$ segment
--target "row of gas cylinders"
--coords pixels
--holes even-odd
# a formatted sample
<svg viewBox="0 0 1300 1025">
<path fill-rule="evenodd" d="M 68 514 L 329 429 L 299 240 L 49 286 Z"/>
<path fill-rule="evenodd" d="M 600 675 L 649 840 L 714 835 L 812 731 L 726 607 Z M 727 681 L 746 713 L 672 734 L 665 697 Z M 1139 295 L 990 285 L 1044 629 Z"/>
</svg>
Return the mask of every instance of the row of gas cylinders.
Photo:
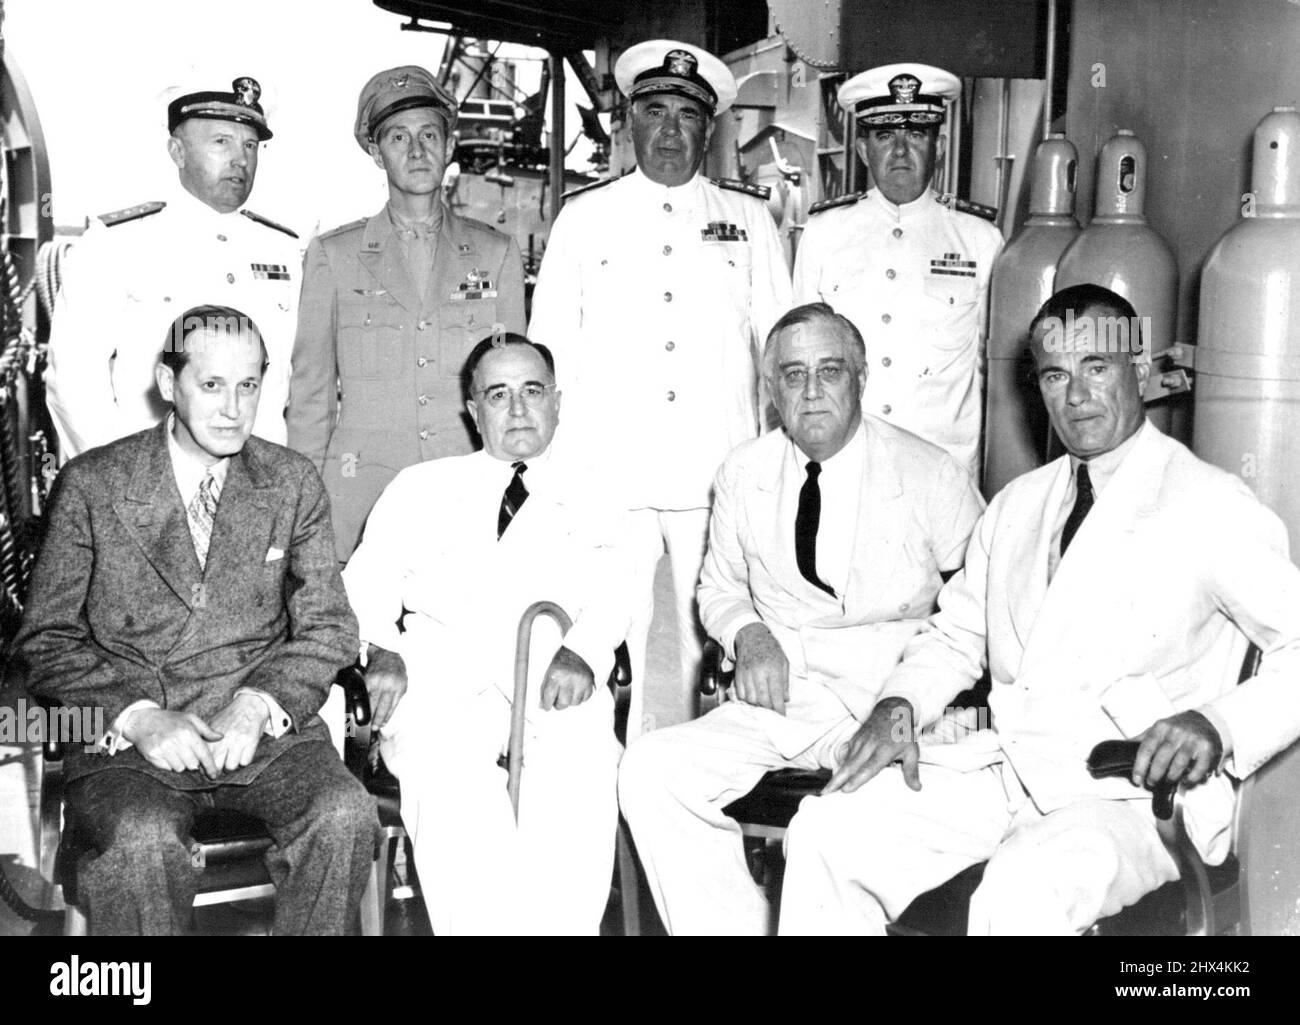
<svg viewBox="0 0 1300 1025">
<path fill-rule="evenodd" d="M 1083 282 L 1103 285 L 1128 299 L 1140 317 L 1153 368 L 1146 396 L 1149 418 L 1162 430 L 1190 444 L 1202 458 L 1240 476 L 1285 520 L 1295 547 L 1300 545 L 1300 115 L 1294 107 L 1277 107 L 1260 121 L 1254 135 L 1251 193 L 1245 199 L 1242 218 L 1214 245 L 1202 268 L 1197 346 L 1179 344 L 1176 336 L 1178 269 L 1170 246 L 1147 224 L 1144 212 L 1147 164 L 1146 148 L 1132 132 L 1121 130 L 1103 146 L 1098 158 L 1094 217 L 1082 232 L 1074 216 L 1076 149 L 1063 135 L 1049 135 L 1036 149 L 1028 221 L 999 257 L 991 278 L 983 489 L 989 499 L 1010 480 L 1060 453 L 1041 406 L 1028 349 L 1028 327 L 1038 309 L 1057 290 Z"/>
</svg>

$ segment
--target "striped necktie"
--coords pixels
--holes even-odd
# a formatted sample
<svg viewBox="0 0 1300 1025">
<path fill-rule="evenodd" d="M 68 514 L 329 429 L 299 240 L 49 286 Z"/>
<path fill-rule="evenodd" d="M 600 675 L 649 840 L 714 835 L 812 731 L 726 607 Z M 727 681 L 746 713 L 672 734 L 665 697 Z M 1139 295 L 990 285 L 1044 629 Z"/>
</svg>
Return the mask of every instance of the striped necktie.
<svg viewBox="0 0 1300 1025">
<path fill-rule="evenodd" d="M 503 494 L 498 517 L 497 532 L 499 540 L 528 497 L 528 492 L 523 482 L 522 476 L 527 469 L 526 462 L 513 462 L 514 474 Z"/>
<path fill-rule="evenodd" d="M 196 554 L 201 568 L 206 568 L 206 559 L 210 545 L 213 526 L 221 489 L 215 477 L 209 472 L 205 476 L 187 510 L 190 530 Z"/>
</svg>

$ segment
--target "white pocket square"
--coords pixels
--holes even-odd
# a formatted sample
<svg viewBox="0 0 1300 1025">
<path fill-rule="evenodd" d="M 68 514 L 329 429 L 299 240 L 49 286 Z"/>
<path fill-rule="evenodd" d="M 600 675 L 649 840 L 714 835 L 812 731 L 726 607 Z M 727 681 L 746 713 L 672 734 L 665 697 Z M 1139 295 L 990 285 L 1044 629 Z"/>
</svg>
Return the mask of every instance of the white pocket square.
<svg viewBox="0 0 1300 1025">
<path fill-rule="evenodd" d="M 273 547 L 268 549 L 265 561 L 268 563 L 282 559 L 285 554 L 283 550 Z"/>
</svg>

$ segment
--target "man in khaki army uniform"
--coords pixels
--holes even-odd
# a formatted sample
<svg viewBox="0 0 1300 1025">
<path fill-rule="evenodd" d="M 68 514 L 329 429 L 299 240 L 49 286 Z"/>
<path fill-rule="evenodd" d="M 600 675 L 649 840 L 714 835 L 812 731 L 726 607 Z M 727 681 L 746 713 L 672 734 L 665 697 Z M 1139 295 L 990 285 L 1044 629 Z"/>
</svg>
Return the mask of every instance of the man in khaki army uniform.
<svg viewBox="0 0 1300 1025">
<path fill-rule="evenodd" d="M 374 216 L 345 225 L 312 240 L 306 255 L 288 415 L 289 446 L 312 458 L 321 472 L 330 498 L 338 556 L 344 562 L 351 555 L 373 502 L 401 469 L 428 459 L 469 453 L 476 447 L 464 414 L 461 370 L 473 345 L 494 332 L 524 332 L 524 295 L 521 258 L 515 242 L 486 225 L 454 215 L 442 202 L 442 178 L 452 151 L 457 102 L 422 68 L 407 65 L 376 74 L 361 91 L 354 133 L 358 143 L 387 174 L 390 201 Z"/>
<path fill-rule="evenodd" d="M 692 705 L 701 647 L 694 595 L 705 553 L 713 476 L 729 450 L 759 433 L 756 360 L 769 329 L 790 303 L 789 271 L 775 224 L 766 206 L 767 188 L 700 175 L 714 119 L 736 99 L 736 82 L 724 62 L 700 48 L 671 40 L 651 40 L 628 48 L 615 65 L 615 80 L 627 98 L 637 168 L 627 175 L 588 187 L 565 207 L 551 231 L 534 298 L 530 335 L 555 351 L 565 403 L 566 438 L 603 470 L 601 484 L 628 508 L 638 567 L 639 606 L 628 638 L 634 680 L 644 680 L 645 647 L 653 611 L 654 571 L 666 547 L 670 558 L 680 653 L 679 705 Z M 629 732 L 639 732 L 644 722 L 634 706 Z M 639 686 L 632 691 L 634 704 L 644 698 Z"/>
<path fill-rule="evenodd" d="M 254 78 L 235 78 L 230 92 L 208 91 L 179 95 L 167 106 L 168 152 L 178 171 L 178 182 L 165 198 L 103 215 L 72 248 L 54 310 L 45 385 L 63 460 L 155 425 L 168 411 L 155 382 L 155 367 L 175 317 L 189 308 L 217 303 L 237 309 L 250 317 L 266 344 L 269 362 L 263 377 L 254 434 L 283 445 L 290 356 L 297 309 L 300 251 L 295 233 L 243 207 L 254 185 L 261 143 L 272 137 Z"/>
<path fill-rule="evenodd" d="M 939 128 L 946 116 L 946 105 L 960 96 L 960 80 L 942 69 L 911 63 L 882 66 L 852 77 L 839 89 L 839 105 L 858 119 L 857 154 L 870 168 L 873 187 L 864 194 L 852 194 L 814 205 L 798 251 L 794 274 L 794 298 L 801 303 L 824 301 L 849 318 L 865 338 L 869 371 L 862 409 L 946 449 L 978 480 L 982 406 L 982 349 L 991 269 L 1004 240 L 990 220 L 996 211 L 931 191 L 931 178 L 944 150 Z"/>
</svg>

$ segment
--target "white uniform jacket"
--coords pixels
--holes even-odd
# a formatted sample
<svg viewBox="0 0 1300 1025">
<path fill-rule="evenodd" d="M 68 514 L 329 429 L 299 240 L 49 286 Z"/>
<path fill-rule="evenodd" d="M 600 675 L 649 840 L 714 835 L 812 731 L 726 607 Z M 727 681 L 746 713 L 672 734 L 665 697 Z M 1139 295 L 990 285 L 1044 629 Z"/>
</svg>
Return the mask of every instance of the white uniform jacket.
<svg viewBox="0 0 1300 1025">
<path fill-rule="evenodd" d="M 878 419 L 863 417 L 867 440 L 847 587 L 843 595 L 831 596 L 809 583 L 799 572 L 794 544 L 794 526 L 803 474 L 793 483 L 784 477 L 803 462 L 785 458 L 791 442 L 781 429 L 736 448 L 718 471 L 708 550 L 698 592 L 701 618 L 706 629 L 733 657 L 736 632 L 749 623 L 764 622 L 781 645 L 790 665 L 789 737 L 774 739 L 786 754 L 797 753 L 827 728 L 825 722 L 800 724 L 799 707 L 809 700 L 809 680 L 828 686 L 856 719 L 865 718 L 909 639 L 923 628 L 941 586 L 940 573 L 960 567 L 971 532 L 984 504 L 969 474 L 941 449 Z"/>
<path fill-rule="evenodd" d="M 759 433 L 756 360 L 772 324 L 791 305 L 789 272 L 776 228 L 763 200 L 698 177 L 675 189 L 657 185 L 639 171 L 574 196 L 557 220 L 550 235 L 533 302 L 529 336 L 554 350 L 568 437 L 602 468 L 611 487 L 618 487 L 629 508 L 687 509 L 708 507 L 711 479 L 729 449 Z"/>
<path fill-rule="evenodd" d="M 923 724 L 937 720 L 947 702 L 979 677 L 987 648 L 992 684 L 993 731 L 983 730 L 942 752 L 971 767 L 1006 758 L 1041 812 L 1049 812 L 1080 800 L 1148 798 L 1125 779 L 1092 780 L 1086 769 L 1087 754 L 1098 741 L 1131 735 L 1174 710 L 1203 709 L 1226 730 L 1233 751 L 1224 768 L 1242 779 L 1300 735 L 1300 572 L 1288 559 L 1285 527 L 1237 478 L 1203 462 L 1148 423 L 1089 513 L 1048 586 L 1047 563 L 1053 528 L 1071 482 L 1068 455 L 1016 479 L 995 497 L 971 540 L 964 569 L 947 584 L 928 629 L 912 641 L 881 695 L 911 700 Z M 1105 708 L 1142 703 L 1167 709 L 1122 732 Z M 1249 640 L 1265 655 L 1260 673 L 1242 685 L 1235 684 Z M 1203 831 L 1202 854 L 1221 861 L 1228 821 Z M 1230 815 L 1231 802 L 1216 805 Z"/>
<path fill-rule="evenodd" d="M 156 424 L 167 411 L 156 386 L 154 369 L 173 321 L 191 307 L 212 303 L 232 307 L 251 317 L 261 331 L 269 356 L 253 433 L 280 445 L 286 442 L 285 412 L 300 283 L 301 251 L 295 235 L 248 216 L 246 211 L 219 213 L 177 185 L 160 211 L 110 224 L 97 222 L 69 250 L 64 280 L 55 302 L 46 375 L 47 398 L 63 460 Z"/>
<path fill-rule="evenodd" d="M 592 478 L 548 453 L 529 461 L 524 481 L 530 495 L 498 542 L 496 526 L 502 495 L 513 474 L 511 463 L 480 452 L 417 464 L 401 471 L 375 503 L 360 544 L 344 571 L 344 582 L 361 626 L 361 640 L 402 654 L 412 689 L 417 702 L 446 688 L 466 698 L 495 686 L 508 697 L 512 692 L 517 625 L 527 606 L 542 599 L 559 603 L 574 622 L 563 643 L 587 661 L 602 687 L 612 667 L 614 649 L 626 636 L 629 613 L 621 511 L 609 509 L 593 488 Z M 557 633 L 538 619 L 530 676 L 539 679 L 559 643 Z M 404 634 L 396 628 L 405 607 Z M 543 635 L 555 639 L 548 647 L 538 641 Z"/>
<path fill-rule="evenodd" d="M 929 191 L 911 203 L 896 207 L 874 188 L 857 201 L 825 209 L 809 218 L 796 256 L 793 297 L 797 303 L 825 301 L 855 324 L 865 338 L 869 372 L 863 408 L 946 449 L 977 477 L 982 410 L 982 348 L 991 268 L 1003 244 L 1001 233 L 988 221 L 953 209 L 952 200 Z"/>
</svg>

